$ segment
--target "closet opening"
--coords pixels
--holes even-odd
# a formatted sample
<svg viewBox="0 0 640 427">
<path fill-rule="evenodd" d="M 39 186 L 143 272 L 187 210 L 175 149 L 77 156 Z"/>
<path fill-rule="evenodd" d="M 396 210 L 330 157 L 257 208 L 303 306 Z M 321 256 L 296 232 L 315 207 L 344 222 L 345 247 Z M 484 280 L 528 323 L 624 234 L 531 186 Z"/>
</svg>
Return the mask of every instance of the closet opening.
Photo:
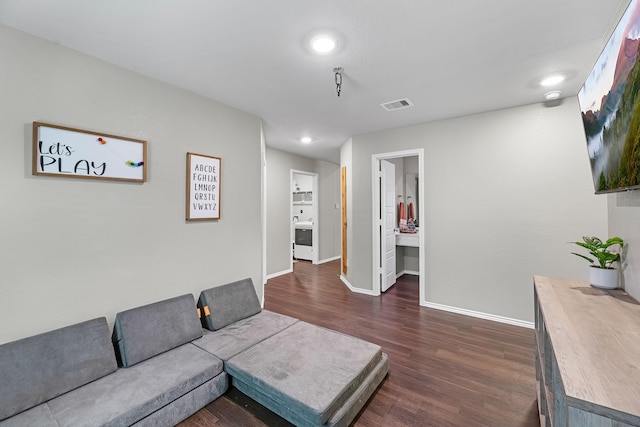
<svg viewBox="0 0 640 427">
<path fill-rule="evenodd" d="M 425 230 L 423 226 L 425 215 L 424 190 L 423 149 L 375 154 L 372 157 L 372 199 L 373 227 L 372 231 L 373 251 L 373 290 L 375 294 L 382 294 L 392 287 L 398 278 L 407 275 L 418 276 L 420 301 L 424 301 L 425 289 Z"/>
<path fill-rule="evenodd" d="M 291 225 L 290 230 L 291 254 L 290 256 L 292 272 L 295 262 L 300 260 L 309 261 L 317 265 L 319 258 L 318 213 L 318 174 L 316 173 L 301 171 L 292 169 L 290 173 L 290 221 Z"/>
</svg>

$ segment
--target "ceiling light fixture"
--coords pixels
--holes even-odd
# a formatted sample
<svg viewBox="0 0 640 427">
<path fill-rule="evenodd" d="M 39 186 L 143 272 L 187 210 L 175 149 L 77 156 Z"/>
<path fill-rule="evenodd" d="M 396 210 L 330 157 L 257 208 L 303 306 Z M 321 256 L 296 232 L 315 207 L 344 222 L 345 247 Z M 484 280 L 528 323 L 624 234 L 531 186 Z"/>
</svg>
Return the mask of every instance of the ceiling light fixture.
<svg viewBox="0 0 640 427">
<path fill-rule="evenodd" d="M 563 75 L 553 75 L 548 77 L 547 77 L 540 81 L 540 85 L 543 86 L 552 86 L 557 84 L 560 83 L 565 80 L 565 76 Z"/>
<path fill-rule="evenodd" d="M 559 99 L 562 93 L 562 91 L 560 90 L 553 90 L 555 91 L 550 91 L 544 94 L 544 96 L 547 101 L 551 101 Z"/>
<path fill-rule="evenodd" d="M 311 46 L 313 50 L 317 53 L 324 54 L 328 53 L 334 50 L 337 44 L 336 39 L 328 35 L 319 35 L 312 38 L 311 42 Z"/>
<path fill-rule="evenodd" d="M 312 142 L 312 138 L 308 136 L 307 136 L 300 138 L 300 142 L 302 142 L 304 144 L 308 144 Z"/>
</svg>

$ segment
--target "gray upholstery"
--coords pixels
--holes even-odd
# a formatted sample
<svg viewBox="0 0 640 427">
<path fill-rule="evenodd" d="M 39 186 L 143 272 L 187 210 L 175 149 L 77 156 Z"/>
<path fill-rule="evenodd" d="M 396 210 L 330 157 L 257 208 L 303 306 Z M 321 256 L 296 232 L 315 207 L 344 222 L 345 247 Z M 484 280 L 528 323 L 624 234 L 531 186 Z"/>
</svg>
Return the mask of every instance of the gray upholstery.
<svg viewBox="0 0 640 427">
<path fill-rule="evenodd" d="M 128 367 L 198 338 L 202 336 L 202 329 L 197 314 L 195 302 L 193 295 L 188 294 L 117 313 L 115 320 L 113 335 L 113 341 L 118 353 L 122 366 Z"/>
<path fill-rule="evenodd" d="M 346 427 L 353 421 L 382 381 L 388 372 L 388 359 L 387 355 L 383 353 L 379 363 L 354 392 L 323 426 L 330 427 Z M 285 405 L 280 404 L 261 392 L 259 388 L 254 386 L 248 386 L 237 378 L 233 378 L 233 385 L 240 391 L 274 412 L 293 423 L 299 427 L 319 426 L 320 424 L 312 423 L 301 416 L 301 414 Z"/>
<path fill-rule="evenodd" d="M 122 368 L 111 374 L 48 402 L 50 409 L 60 426 L 127 426 L 143 419 L 153 412 L 161 409 L 192 390 L 219 375 L 227 375 L 222 372 L 223 364 L 221 360 L 189 343 L 127 368 Z"/>
<path fill-rule="evenodd" d="M 238 321 L 259 313 L 261 310 L 261 306 L 251 279 L 247 278 L 240 281 L 230 283 L 202 291 L 199 298 L 198 306 L 205 313 L 202 317 L 203 321 L 203 326 L 210 330 L 217 330 Z"/>
<path fill-rule="evenodd" d="M 302 425 L 323 425 L 343 405 L 380 363 L 383 358 L 380 346 L 300 321 L 290 327 L 226 361 L 226 370 L 232 377 L 235 385 L 237 380 L 249 389 L 257 390 L 272 402 L 270 409 L 277 413 L 281 407 L 297 414 Z"/>
<path fill-rule="evenodd" d="M 205 330 L 202 338 L 193 341 L 194 344 L 214 355 L 226 362 L 230 358 L 235 355 L 287 328 L 296 322 L 298 319 L 265 310 L 259 313 L 250 317 L 238 321 L 216 331 L 209 331 Z"/>
<path fill-rule="evenodd" d="M 388 356 L 382 352 L 382 358 L 378 364 L 369 375 L 347 400 L 331 417 L 324 425 L 328 427 L 346 427 L 351 423 L 362 409 L 384 379 L 388 373 L 389 367 Z"/>
<path fill-rule="evenodd" d="M 174 426 L 195 413 L 209 403 L 216 399 L 227 391 L 229 384 L 229 376 L 224 372 L 219 375 L 179 398 L 143 419 L 133 425 L 137 427 L 149 427 Z"/>
<path fill-rule="evenodd" d="M 0 427 L 23 427 L 27 426 L 48 427 L 59 427 L 52 415 L 47 404 L 44 403 L 20 413 L 3 421 L 0 421 Z"/>
<path fill-rule="evenodd" d="M 96 379 L 115 371 L 117 367 L 112 345 L 109 338 L 109 330 L 105 318 L 98 318 L 5 344 L 0 346 L 0 420 L 35 406 Z"/>
<path fill-rule="evenodd" d="M 95 319 L 0 346 L 0 427 L 29 426 L 47 427 L 84 426 L 174 426 L 224 393 L 228 388 L 231 376 L 238 389 L 299 426 L 346 426 L 353 420 L 388 372 L 388 359 L 379 346 L 269 311 L 262 311 L 251 278 L 202 291 L 198 305 L 210 311 L 204 323 L 212 329 L 203 335 L 193 296 L 189 294 L 121 312 L 116 315 L 111 343 L 105 318 Z M 116 357 L 119 353 L 123 367 L 118 370 Z"/>
</svg>

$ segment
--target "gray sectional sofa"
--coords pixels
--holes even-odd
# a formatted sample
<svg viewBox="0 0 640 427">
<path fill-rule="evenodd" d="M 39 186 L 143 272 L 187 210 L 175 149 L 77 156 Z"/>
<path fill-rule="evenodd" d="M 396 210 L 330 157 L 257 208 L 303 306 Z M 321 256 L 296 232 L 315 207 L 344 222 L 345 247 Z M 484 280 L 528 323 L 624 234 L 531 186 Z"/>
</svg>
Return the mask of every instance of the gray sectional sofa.
<svg viewBox="0 0 640 427">
<path fill-rule="evenodd" d="M 87 426 L 150 426 L 175 425 L 224 393 L 228 387 L 228 379 L 221 360 L 191 343 L 195 339 L 202 336 L 202 329 L 196 313 L 195 301 L 192 295 L 185 295 L 117 314 L 112 338 L 105 318 L 99 318 L 2 345 L 0 351 L 0 426 L 36 426 L 40 427 Z M 122 360 L 120 369 L 117 362 L 118 358 Z"/>
<path fill-rule="evenodd" d="M 240 391 L 296 425 L 303 426 L 347 426 L 354 418 L 388 373 L 388 359 L 379 346 L 279 314 L 262 310 L 251 280 L 246 279 L 202 291 L 197 306 L 192 295 L 185 295 L 117 313 L 111 335 L 105 318 L 99 318 L 9 343 L 0 345 L 0 427 L 17 426 L 169 426 L 177 424 L 226 392 L 231 382 Z"/>
</svg>

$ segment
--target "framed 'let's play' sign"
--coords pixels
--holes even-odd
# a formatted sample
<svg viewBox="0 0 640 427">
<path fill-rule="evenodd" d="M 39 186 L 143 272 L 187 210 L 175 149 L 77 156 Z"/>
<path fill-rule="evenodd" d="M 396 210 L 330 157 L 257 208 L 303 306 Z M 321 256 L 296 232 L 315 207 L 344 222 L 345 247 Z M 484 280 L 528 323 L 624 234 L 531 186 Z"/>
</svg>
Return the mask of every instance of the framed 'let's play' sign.
<svg viewBox="0 0 640 427">
<path fill-rule="evenodd" d="M 33 151 L 32 174 L 37 175 L 142 182 L 147 181 L 147 160 L 146 141 L 96 132 L 77 129 L 38 122 L 33 122 Z"/>
</svg>

